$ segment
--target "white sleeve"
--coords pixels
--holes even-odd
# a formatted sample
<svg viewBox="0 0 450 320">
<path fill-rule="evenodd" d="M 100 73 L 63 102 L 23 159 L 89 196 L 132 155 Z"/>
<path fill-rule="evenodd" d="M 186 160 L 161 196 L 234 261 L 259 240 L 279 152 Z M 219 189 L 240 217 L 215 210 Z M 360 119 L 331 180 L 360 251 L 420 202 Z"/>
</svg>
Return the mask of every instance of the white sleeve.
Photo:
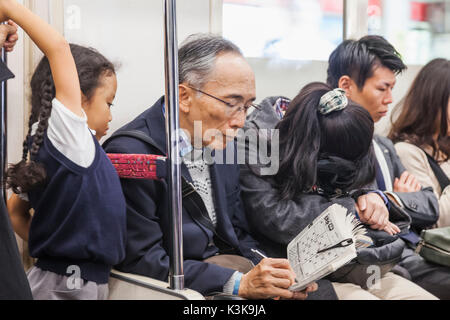
<svg viewBox="0 0 450 320">
<path fill-rule="evenodd" d="M 86 168 L 91 165 L 95 157 L 95 146 L 91 132 L 88 127 L 86 114 L 82 117 L 77 116 L 67 108 L 59 101 L 55 98 L 52 102 L 52 109 L 47 132 L 48 137 L 54 147 L 66 157 L 79 166 Z"/>
</svg>

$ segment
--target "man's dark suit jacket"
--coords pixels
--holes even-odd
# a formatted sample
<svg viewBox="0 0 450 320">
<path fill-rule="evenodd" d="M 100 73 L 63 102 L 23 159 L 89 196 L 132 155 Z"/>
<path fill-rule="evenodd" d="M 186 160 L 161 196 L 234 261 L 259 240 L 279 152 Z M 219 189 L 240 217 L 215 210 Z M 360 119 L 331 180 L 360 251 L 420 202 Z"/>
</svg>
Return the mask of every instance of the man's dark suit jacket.
<svg viewBox="0 0 450 320">
<path fill-rule="evenodd" d="M 396 192 L 395 194 L 401 199 L 402 203 L 409 214 L 412 218 L 412 226 L 420 230 L 421 229 L 432 226 L 439 219 L 439 210 L 438 201 L 431 187 L 426 187 L 416 192 Z M 385 137 L 375 135 L 374 139 L 378 144 L 383 154 L 386 161 L 392 183 L 393 183 L 395 178 L 400 178 L 401 174 L 406 170 L 400 160 L 396 152 L 392 141 Z M 376 189 L 380 189 L 380 187 L 376 181 L 374 181 L 372 186 Z"/>
</svg>

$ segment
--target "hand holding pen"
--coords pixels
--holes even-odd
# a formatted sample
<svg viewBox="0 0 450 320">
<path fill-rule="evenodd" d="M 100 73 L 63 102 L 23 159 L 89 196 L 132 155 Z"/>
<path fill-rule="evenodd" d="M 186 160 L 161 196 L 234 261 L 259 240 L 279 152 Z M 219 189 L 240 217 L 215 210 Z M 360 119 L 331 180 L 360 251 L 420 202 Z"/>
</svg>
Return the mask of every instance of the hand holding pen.
<svg viewBox="0 0 450 320">
<path fill-rule="evenodd" d="M 254 268 L 260 267 L 264 268 L 266 264 L 272 264 L 272 267 L 276 267 L 275 268 L 272 275 L 281 285 L 281 279 L 284 278 L 283 283 L 288 279 L 290 280 L 290 283 L 283 284 L 283 287 L 288 289 L 288 288 L 298 281 L 295 279 L 295 273 L 289 263 L 288 259 L 277 259 L 269 258 L 262 253 L 256 249 L 251 249 L 252 252 L 264 259 Z M 288 297 L 281 295 L 272 298 L 275 300 L 284 299 L 298 299 L 302 300 L 307 298 L 309 292 L 316 291 L 318 287 L 316 283 L 311 283 L 307 288 L 302 291 L 290 292 L 292 296 Z M 281 276 L 285 275 L 285 277 Z"/>
<path fill-rule="evenodd" d="M 259 256 L 263 259 L 269 258 L 266 256 L 258 250 L 257 249 L 253 249 L 252 247 L 251 251 Z"/>
</svg>

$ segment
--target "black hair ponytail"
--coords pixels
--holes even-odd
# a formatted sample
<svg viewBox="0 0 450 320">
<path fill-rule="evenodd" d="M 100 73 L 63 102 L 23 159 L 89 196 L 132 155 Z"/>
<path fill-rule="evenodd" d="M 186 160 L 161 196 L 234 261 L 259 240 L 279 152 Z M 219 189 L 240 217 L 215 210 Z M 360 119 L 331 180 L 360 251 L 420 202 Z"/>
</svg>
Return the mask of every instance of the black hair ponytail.
<svg viewBox="0 0 450 320">
<path fill-rule="evenodd" d="M 280 167 L 275 179 L 280 187 L 281 195 L 282 199 L 292 199 L 300 193 L 311 188 L 315 183 L 317 179 L 317 165 L 321 142 L 321 132 L 318 114 L 318 106 L 322 95 L 331 90 L 329 86 L 321 83 L 311 83 L 303 88 L 290 104 L 288 110 L 283 119 L 276 127 L 279 131 L 280 139 Z"/>
<path fill-rule="evenodd" d="M 289 199 L 293 200 L 302 193 L 314 191 L 318 188 L 324 189 L 328 195 L 332 195 L 337 190 L 345 192 L 360 188 L 371 182 L 375 178 L 374 163 L 374 156 L 371 147 L 374 129 L 374 123 L 369 113 L 360 106 L 349 100 L 347 106 L 343 109 L 330 112 L 324 115 L 319 112 L 320 99 L 333 88 L 323 83 L 315 82 L 305 86 L 291 103 L 285 116 L 276 127 L 279 131 L 280 141 L 280 167 L 275 179 L 280 191 L 282 199 Z"/>
</svg>

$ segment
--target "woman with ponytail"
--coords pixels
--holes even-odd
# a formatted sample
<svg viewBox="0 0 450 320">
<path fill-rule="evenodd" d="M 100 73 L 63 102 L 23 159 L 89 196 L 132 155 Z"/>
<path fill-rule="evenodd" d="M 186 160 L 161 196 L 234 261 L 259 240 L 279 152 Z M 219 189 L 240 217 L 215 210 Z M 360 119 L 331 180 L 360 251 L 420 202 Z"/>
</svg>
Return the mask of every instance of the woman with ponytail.
<svg viewBox="0 0 450 320">
<path fill-rule="evenodd" d="M 41 19 L 14 0 L 0 0 L 0 13 L 2 21 L 9 18 L 22 27 L 45 55 L 34 72 L 31 83 L 32 95 L 31 99 L 32 105 L 28 133 L 23 145 L 23 159 L 17 164 L 11 166 L 7 172 L 7 185 L 15 193 L 7 203 L 16 232 L 29 241 L 30 256 L 37 259 L 36 265 L 27 273 L 34 299 L 106 299 L 108 294 L 108 280 L 111 267 L 124 259 L 125 223 L 125 201 L 117 174 L 97 140 L 106 134 L 111 117 L 110 110 L 117 86 L 114 66 L 96 51 L 67 43 L 64 38 Z M 33 217 L 28 213 L 31 208 L 34 212 Z"/>
<path fill-rule="evenodd" d="M 368 113 L 361 107 L 348 99 L 340 89 L 333 90 L 328 85 L 321 83 L 311 83 L 303 88 L 297 97 L 291 102 L 288 110 L 282 121 L 278 125 L 280 137 L 280 168 L 275 179 L 278 182 L 282 198 L 294 200 L 301 193 L 319 192 L 329 197 L 363 187 L 372 181 L 376 175 L 373 169 L 374 158 L 371 147 L 374 125 Z"/>
</svg>

